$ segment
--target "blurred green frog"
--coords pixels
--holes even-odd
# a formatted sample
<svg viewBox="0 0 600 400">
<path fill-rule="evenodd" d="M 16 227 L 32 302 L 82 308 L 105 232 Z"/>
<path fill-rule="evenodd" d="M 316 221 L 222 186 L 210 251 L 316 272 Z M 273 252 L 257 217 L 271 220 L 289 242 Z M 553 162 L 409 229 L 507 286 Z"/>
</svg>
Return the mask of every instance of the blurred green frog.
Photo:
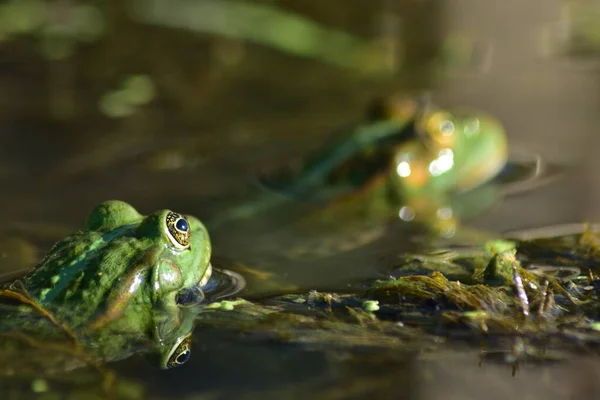
<svg viewBox="0 0 600 400">
<path fill-rule="evenodd" d="M 60 240 L 40 262 L 22 278 L 4 286 L 0 293 L 2 300 L 18 300 L 19 307 L 3 307 L 0 311 L 0 333 L 25 333 L 44 338 L 56 338 L 66 331 L 91 354 L 104 360 L 118 360 L 143 349 L 152 349 L 161 368 L 170 368 L 187 362 L 191 351 L 191 334 L 198 304 L 204 300 L 203 288 L 211 277 L 211 245 L 208 233 L 203 224 L 196 218 L 167 210 L 158 211 L 146 216 L 140 214 L 130 205 L 121 201 L 107 201 L 94 208 L 87 218 L 84 229 Z"/>
<path fill-rule="evenodd" d="M 369 218 L 398 216 L 401 220 L 421 222 L 443 235 L 452 235 L 459 217 L 456 211 L 462 208 L 472 214 L 487 208 L 497 200 L 498 192 L 486 184 L 498 177 L 508 164 L 508 149 L 506 132 L 500 123 L 490 115 L 476 111 L 446 111 L 413 97 L 393 96 L 376 102 L 369 112 L 365 122 L 350 135 L 330 145 L 304 161 L 261 177 L 260 184 L 275 193 L 226 212 L 218 222 L 249 217 L 283 204 L 286 200 L 298 200 L 325 204 L 327 213 L 343 204 L 353 204 L 355 210 Z M 324 213 L 320 213 L 320 219 L 327 219 Z"/>
</svg>

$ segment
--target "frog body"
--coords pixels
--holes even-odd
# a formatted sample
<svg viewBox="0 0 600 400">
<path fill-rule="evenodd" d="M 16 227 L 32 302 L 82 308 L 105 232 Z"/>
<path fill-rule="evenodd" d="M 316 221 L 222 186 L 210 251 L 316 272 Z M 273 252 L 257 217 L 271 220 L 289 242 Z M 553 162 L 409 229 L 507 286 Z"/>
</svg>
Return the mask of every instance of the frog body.
<svg viewBox="0 0 600 400">
<path fill-rule="evenodd" d="M 176 347 L 189 353 L 189 336 L 193 327 L 194 307 L 204 299 L 202 289 L 213 269 L 210 264 L 211 246 L 208 234 L 203 224 L 195 218 L 163 209 L 144 217 L 128 204 L 120 201 L 108 201 L 97 206 L 89 215 L 84 229 L 57 242 L 47 255 L 27 275 L 7 288 L 22 291 L 35 304 L 52 314 L 57 321 L 71 330 L 80 338 L 94 345 L 89 347 L 103 358 L 116 358 L 124 346 L 133 348 L 149 341 L 161 354 L 161 366 L 166 367 Z M 24 323 L 23 319 L 35 313 L 30 309 L 13 318 L 5 318 L 0 326 L 0 330 L 21 329 L 29 324 L 29 332 L 47 328 L 49 322 L 38 318 L 39 323 Z"/>
</svg>

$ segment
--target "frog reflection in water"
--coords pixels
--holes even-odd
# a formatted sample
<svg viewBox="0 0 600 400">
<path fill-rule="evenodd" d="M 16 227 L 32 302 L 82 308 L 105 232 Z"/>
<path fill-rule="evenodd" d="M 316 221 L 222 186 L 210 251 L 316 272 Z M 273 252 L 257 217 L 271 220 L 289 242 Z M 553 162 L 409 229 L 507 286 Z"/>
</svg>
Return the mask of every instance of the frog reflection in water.
<svg viewBox="0 0 600 400">
<path fill-rule="evenodd" d="M 414 220 L 422 223 L 443 235 L 452 235 L 461 213 L 459 205 L 470 204 L 464 207 L 471 215 L 490 206 L 498 197 L 497 190 L 486 184 L 498 176 L 507 164 L 507 141 L 505 131 L 499 122 L 491 116 L 478 112 L 447 111 L 421 106 L 414 98 L 394 97 L 378 103 L 369 119 L 350 136 L 321 151 L 301 164 L 261 177 L 261 185 L 277 194 L 240 207 L 228 212 L 221 221 L 248 217 L 282 203 L 287 199 L 324 203 L 326 207 L 319 215 L 320 220 L 340 218 L 332 210 L 350 204 L 356 212 L 352 216 L 360 214 L 369 218 L 397 216 L 404 220 Z"/>
<path fill-rule="evenodd" d="M 143 217 L 129 204 L 119 201 L 108 201 L 97 206 L 88 216 L 85 229 L 58 242 L 38 265 L 21 279 L 5 287 L 5 294 L 9 292 L 24 293 L 32 303 L 49 312 L 58 323 L 68 328 L 94 355 L 106 360 L 122 359 L 143 347 L 150 347 L 158 353 L 160 368 L 170 368 L 186 361 L 190 354 L 191 333 L 196 312 L 194 307 L 204 299 L 202 288 L 210 278 L 212 270 L 210 262 L 211 246 L 207 231 L 198 219 L 164 210 Z M 41 318 L 34 308 L 20 307 L 19 311 L 3 318 L 0 327 L 0 332 L 24 332 L 45 336 L 55 335 L 57 330 L 47 318 Z"/>
</svg>

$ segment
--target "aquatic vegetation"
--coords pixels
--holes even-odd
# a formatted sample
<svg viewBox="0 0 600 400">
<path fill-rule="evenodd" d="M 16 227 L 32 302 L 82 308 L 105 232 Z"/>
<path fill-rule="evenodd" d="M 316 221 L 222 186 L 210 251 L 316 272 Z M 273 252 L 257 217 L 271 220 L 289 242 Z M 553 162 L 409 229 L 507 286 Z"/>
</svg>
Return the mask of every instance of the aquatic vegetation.
<svg viewBox="0 0 600 400">
<path fill-rule="evenodd" d="M 433 351 L 453 340 L 467 341 L 478 347 L 483 339 L 487 344 L 508 348 L 506 363 L 513 365 L 514 374 L 520 362 L 545 360 L 555 362 L 569 353 L 592 348 L 600 338 L 598 331 L 597 276 L 581 274 L 565 278 L 554 273 L 565 267 L 560 257 L 554 258 L 554 270 L 534 268 L 526 255 L 528 245 L 540 249 L 543 245 L 549 255 L 566 243 L 580 243 L 579 254 L 591 254 L 598 249 L 598 237 L 585 232 L 577 235 L 524 242 L 503 240 L 489 243 L 478 251 L 470 250 L 462 253 L 458 250 L 451 254 L 402 256 L 397 269 L 389 279 L 365 282 L 365 287 L 350 293 L 310 292 L 281 295 L 248 301 L 241 300 L 205 307 L 198 317 L 198 326 L 238 331 L 256 339 L 292 343 L 331 351 L 362 347 L 407 350 L 418 348 Z M 582 258 L 573 258 L 571 265 L 581 265 Z"/>
<path fill-rule="evenodd" d="M 39 41 L 40 50 L 45 57 L 51 60 L 55 60 L 67 58 L 72 54 L 79 43 L 93 42 L 101 37 L 104 32 L 105 26 L 104 17 L 98 5 L 66 0 L 50 2 L 41 0 L 10 0 L 0 5 L 0 41 L 7 40 L 20 35 L 31 35 Z"/>
<path fill-rule="evenodd" d="M 313 58 L 338 67 L 363 71 L 371 71 L 379 73 L 389 73 L 383 50 L 376 41 L 372 42 L 345 32 L 321 25 L 315 21 L 270 5 L 243 1 L 230 1 L 226 2 L 211 0 L 188 1 L 184 0 L 135 0 L 132 6 L 132 17 L 142 22 L 175 28 L 182 28 L 261 44 L 296 56 Z"/>
<path fill-rule="evenodd" d="M 183 363 L 190 357 L 192 328 L 243 334 L 244 340 L 287 343 L 328 352 L 369 350 L 432 353 L 457 340 L 481 347 L 482 340 L 492 348 L 508 351 L 505 361 L 516 370 L 520 362 L 558 361 L 571 352 L 593 346 L 600 340 L 597 267 L 585 271 L 583 265 L 596 265 L 600 239 L 590 231 L 550 238 L 521 240 L 495 239 L 478 247 L 419 254 L 400 254 L 397 268 L 389 272 L 388 278 L 365 281 L 362 287 L 342 292 L 303 291 L 299 288 L 289 288 L 284 294 L 235 298 L 240 288 L 226 289 L 236 277 L 212 268 L 207 232 L 195 218 L 165 210 L 144 217 L 126 203 L 113 201 L 101 204 L 88 215 L 85 229 L 58 242 L 45 259 L 23 278 L 5 286 L 1 291 L 0 358 L 16 351 L 31 355 L 34 365 L 14 364 L 0 374 L 16 374 L 23 380 L 43 379 L 32 384 L 32 390 L 43 391 L 63 376 L 58 372 L 87 365 L 97 375 L 92 384 L 113 391 L 120 384 L 104 366 L 104 361 L 117 360 L 139 352 L 147 352 L 156 365 L 167 368 Z M 172 281 L 174 268 L 180 271 L 181 282 Z M 258 280 L 273 280 L 272 276 L 255 273 Z M 253 272 L 241 267 L 250 276 Z"/>
<path fill-rule="evenodd" d="M 114 373 L 105 367 L 102 361 L 93 355 L 88 346 L 87 338 L 79 337 L 69 327 L 58 321 L 54 315 L 31 299 L 22 287 L 17 291 L 6 289 L 0 290 L 1 318 L 0 325 L 22 313 L 30 314 L 28 320 L 21 320 L 23 324 L 20 329 L 1 329 L 0 334 L 0 359 L 12 361 L 0 363 L 0 377 L 10 380 L 10 385 L 4 385 L 4 390 L 27 392 L 27 388 L 34 393 L 42 393 L 46 392 L 61 393 L 83 390 L 89 395 L 94 393 L 100 396 L 113 396 L 119 392 L 119 397 L 136 399 L 141 397 L 142 389 L 138 384 L 116 377 Z M 65 370 L 79 369 L 78 374 L 65 374 Z"/>
<path fill-rule="evenodd" d="M 587 58 L 597 62 L 596 58 L 600 47 L 600 31 L 597 24 L 600 20 L 600 9 L 596 2 L 587 0 L 572 0 L 562 2 L 560 9 L 555 21 L 544 26 L 541 31 L 541 39 L 540 48 L 542 55 L 557 57 L 567 57 L 576 60 L 581 61 Z"/>
<path fill-rule="evenodd" d="M 139 107 L 147 104 L 153 100 L 156 94 L 156 89 L 151 77 L 144 75 L 132 75 L 125 78 L 122 83 L 121 88 L 107 92 L 99 99 L 99 107 L 103 114 L 112 118 L 122 118 L 133 114 Z"/>
<path fill-rule="evenodd" d="M 476 39 L 462 32 L 450 32 L 443 40 L 437 64 L 439 69 L 442 74 L 452 76 L 470 74 L 481 74 L 488 71 L 493 62 L 494 48 L 493 44 Z"/>
</svg>

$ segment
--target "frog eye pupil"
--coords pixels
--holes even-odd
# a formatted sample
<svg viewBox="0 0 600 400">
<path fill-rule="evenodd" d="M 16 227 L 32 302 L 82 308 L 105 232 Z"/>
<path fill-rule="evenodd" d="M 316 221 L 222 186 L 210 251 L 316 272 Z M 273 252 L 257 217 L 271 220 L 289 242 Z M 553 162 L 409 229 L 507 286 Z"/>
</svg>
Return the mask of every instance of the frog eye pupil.
<svg viewBox="0 0 600 400">
<path fill-rule="evenodd" d="M 166 233 L 172 244 L 178 249 L 189 249 L 190 243 L 190 237 L 191 233 L 188 221 L 180 215 L 176 213 L 169 212 L 166 217 Z"/>
<path fill-rule="evenodd" d="M 189 228 L 189 225 L 185 219 L 181 218 L 176 222 L 175 226 L 178 230 L 183 232 L 187 232 Z"/>
<path fill-rule="evenodd" d="M 179 354 L 176 359 L 176 363 L 181 364 L 183 364 L 188 361 L 189 358 L 191 354 L 191 350 L 187 349 L 186 350 Z"/>
</svg>

